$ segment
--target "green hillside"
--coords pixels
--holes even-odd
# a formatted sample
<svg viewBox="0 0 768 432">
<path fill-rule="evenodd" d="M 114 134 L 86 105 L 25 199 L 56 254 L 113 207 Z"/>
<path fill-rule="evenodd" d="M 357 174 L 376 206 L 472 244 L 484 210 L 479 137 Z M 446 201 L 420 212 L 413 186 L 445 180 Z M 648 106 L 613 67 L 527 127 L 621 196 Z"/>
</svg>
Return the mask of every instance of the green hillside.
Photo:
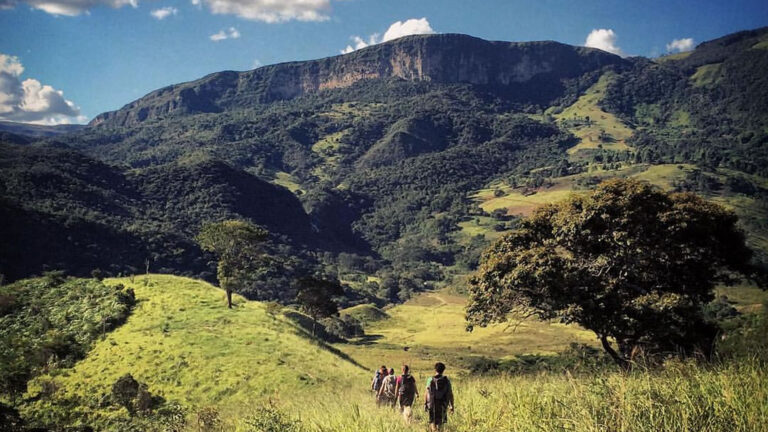
<svg viewBox="0 0 768 432">
<path fill-rule="evenodd" d="M 247 405 L 270 399 L 280 399 L 342 381 L 345 385 L 365 381 L 363 370 L 313 341 L 301 330 L 282 317 L 270 315 L 262 304 L 235 297 L 235 309 L 227 310 L 224 292 L 204 282 L 175 276 L 151 275 L 146 280 L 142 277 L 106 280 L 107 285 L 122 284 L 136 292 L 137 306 L 125 323 L 95 344 L 85 359 L 70 369 L 34 380 L 26 397 L 39 400 L 22 406 L 21 413 L 29 418 L 61 424 L 84 422 L 92 424 L 116 424 L 129 417 L 125 408 L 103 405 L 102 401 L 118 378 L 129 373 L 140 382 L 147 384 L 150 393 L 189 408 L 193 412 L 208 407 L 214 407 L 222 412 L 244 410 Z M 339 375 L 332 378 L 323 371 L 336 370 Z"/>
</svg>

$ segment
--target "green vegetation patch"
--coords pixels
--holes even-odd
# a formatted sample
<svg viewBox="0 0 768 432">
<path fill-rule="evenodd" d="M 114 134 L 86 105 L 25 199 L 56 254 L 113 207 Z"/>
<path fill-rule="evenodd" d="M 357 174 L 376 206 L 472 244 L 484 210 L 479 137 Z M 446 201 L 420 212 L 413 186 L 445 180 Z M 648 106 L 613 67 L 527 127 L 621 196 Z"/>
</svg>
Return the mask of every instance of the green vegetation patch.
<svg viewBox="0 0 768 432">
<path fill-rule="evenodd" d="M 298 179 L 290 174 L 285 172 L 280 171 L 276 172 L 274 178 L 272 182 L 288 189 L 295 194 L 300 194 L 305 193 L 301 186 Z"/>
<path fill-rule="evenodd" d="M 0 373 L 0 393 L 13 396 L 24 391 L 28 380 L 34 376 L 47 371 L 69 367 L 87 354 L 97 339 L 103 338 L 106 334 L 125 321 L 134 303 L 134 294 L 120 285 L 108 286 L 95 279 L 72 279 L 53 273 L 45 277 L 23 280 L 0 288 Z"/>
<path fill-rule="evenodd" d="M 366 327 L 366 339 L 371 343 L 359 344 L 340 344 L 336 346 L 370 369 L 374 369 L 382 364 L 397 366 L 403 364 L 410 364 L 417 373 L 426 376 L 430 373 L 430 367 L 438 360 L 446 361 L 455 369 L 466 369 L 475 357 L 504 358 L 522 354 L 555 354 L 565 349 L 573 342 L 594 344 L 595 339 L 593 334 L 577 327 L 534 320 L 526 320 L 510 325 L 502 325 L 479 328 L 467 333 L 464 319 L 466 298 L 443 290 L 419 294 L 404 304 L 393 307 L 386 311 L 389 318 L 369 323 Z"/>
<path fill-rule="evenodd" d="M 371 323 L 385 319 L 389 317 L 387 313 L 377 307 L 373 304 L 361 304 L 340 311 L 340 315 L 345 316 L 350 316 L 365 324 Z"/>
<path fill-rule="evenodd" d="M 719 82 L 723 78 L 722 69 L 722 63 L 714 63 L 700 66 L 697 68 L 695 73 L 690 78 L 694 86 L 700 87 L 713 85 Z"/>
<path fill-rule="evenodd" d="M 614 115 L 603 110 L 599 105 L 609 85 L 616 76 L 612 73 L 606 73 L 573 104 L 554 116 L 560 125 L 564 127 L 576 136 L 581 142 L 568 150 L 568 154 L 574 154 L 583 149 L 604 148 L 614 150 L 626 150 L 630 148 L 625 141 L 632 135 L 633 131 Z"/>
</svg>

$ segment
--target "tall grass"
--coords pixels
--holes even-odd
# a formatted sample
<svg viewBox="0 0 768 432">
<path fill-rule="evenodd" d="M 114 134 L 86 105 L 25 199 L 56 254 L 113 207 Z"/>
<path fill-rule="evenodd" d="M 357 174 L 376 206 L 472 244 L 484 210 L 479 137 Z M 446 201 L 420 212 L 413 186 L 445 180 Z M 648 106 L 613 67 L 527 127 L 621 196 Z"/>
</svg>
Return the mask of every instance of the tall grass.
<svg viewBox="0 0 768 432">
<path fill-rule="evenodd" d="M 678 431 L 732 431 L 755 432 L 768 431 L 768 377 L 766 365 L 755 357 L 735 363 L 713 366 L 704 366 L 689 362 L 668 362 L 664 368 L 653 370 L 637 370 L 630 373 L 616 372 L 600 372 L 593 376 L 573 376 L 569 374 L 543 373 L 538 375 L 469 377 L 454 379 L 457 409 L 449 421 L 451 431 L 500 431 L 635 431 L 639 432 Z M 360 389 L 325 394 L 308 400 L 300 397 L 284 405 L 283 409 L 299 418 L 308 431 L 395 431 L 422 430 L 427 426 L 424 410 L 416 409 L 415 423 L 407 427 L 395 412 L 375 407 L 372 396 Z"/>
</svg>

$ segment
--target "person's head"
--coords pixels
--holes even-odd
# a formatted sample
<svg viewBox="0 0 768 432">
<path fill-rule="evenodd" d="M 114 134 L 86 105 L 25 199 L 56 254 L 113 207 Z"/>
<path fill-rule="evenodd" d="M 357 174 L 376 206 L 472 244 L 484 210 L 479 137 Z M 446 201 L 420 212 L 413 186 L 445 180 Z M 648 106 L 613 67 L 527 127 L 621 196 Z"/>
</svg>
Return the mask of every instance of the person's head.
<svg viewBox="0 0 768 432">
<path fill-rule="evenodd" d="M 380 368 L 380 372 L 383 374 L 387 374 L 387 369 L 385 365 L 382 365 Z"/>
<path fill-rule="evenodd" d="M 395 372 L 394 368 L 390 368 L 389 371 L 389 375 L 394 375 L 395 373 Z"/>
<path fill-rule="evenodd" d="M 407 365 L 403 365 L 402 368 L 402 372 L 404 375 L 408 375 L 410 371 L 410 367 Z"/>
<path fill-rule="evenodd" d="M 434 367 L 435 368 L 435 372 L 439 375 L 442 375 L 445 370 L 446 366 L 441 362 L 437 362 Z"/>
</svg>

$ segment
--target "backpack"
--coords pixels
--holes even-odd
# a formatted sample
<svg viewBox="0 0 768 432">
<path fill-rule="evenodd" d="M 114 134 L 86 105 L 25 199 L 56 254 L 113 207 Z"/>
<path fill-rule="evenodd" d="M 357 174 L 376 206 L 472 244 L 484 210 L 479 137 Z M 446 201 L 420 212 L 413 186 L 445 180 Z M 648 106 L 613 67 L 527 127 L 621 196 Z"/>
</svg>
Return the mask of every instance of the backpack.
<svg viewBox="0 0 768 432">
<path fill-rule="evenodd" d="M 395 397 L 396 380 L 394 375 L 386 377 L 383 382 L 384 388 L 383 393 L 389 398 L 394 399 Z"/>
<path fill-rule="evenodd" d="M 439 377 L 434 378 L 430 381 L 429 392 L 429 400 L 432 404 L 439 405 L 446 405 L 448 401 L 448 395 L 451 389 L 450 381 L 444 375 Z"/>
<path fill-rule="evenodd" d="M 414 377 L 410 375 L 401 375 L 401 385 L 399 389 L 399 395 L 407 399 L 411 399 L 414 397 L 416 390 L 416 381 Z"/>
<path fill-rule="evenodd" d="M 380 371 L 376 371 L 375 376 L 373 382 L 373 389 L 378 391 L 381 386 L 383 377 Z"/>
<path fill-rule="evenodd" d="M 414 402 L 415 395 L 416 391 L 416 381 L 414 377 L 410 375 L 401 375 L 401 381 L 399 391 L 399 401 L 402 406 L 411 406 Z"/>
</svg>

